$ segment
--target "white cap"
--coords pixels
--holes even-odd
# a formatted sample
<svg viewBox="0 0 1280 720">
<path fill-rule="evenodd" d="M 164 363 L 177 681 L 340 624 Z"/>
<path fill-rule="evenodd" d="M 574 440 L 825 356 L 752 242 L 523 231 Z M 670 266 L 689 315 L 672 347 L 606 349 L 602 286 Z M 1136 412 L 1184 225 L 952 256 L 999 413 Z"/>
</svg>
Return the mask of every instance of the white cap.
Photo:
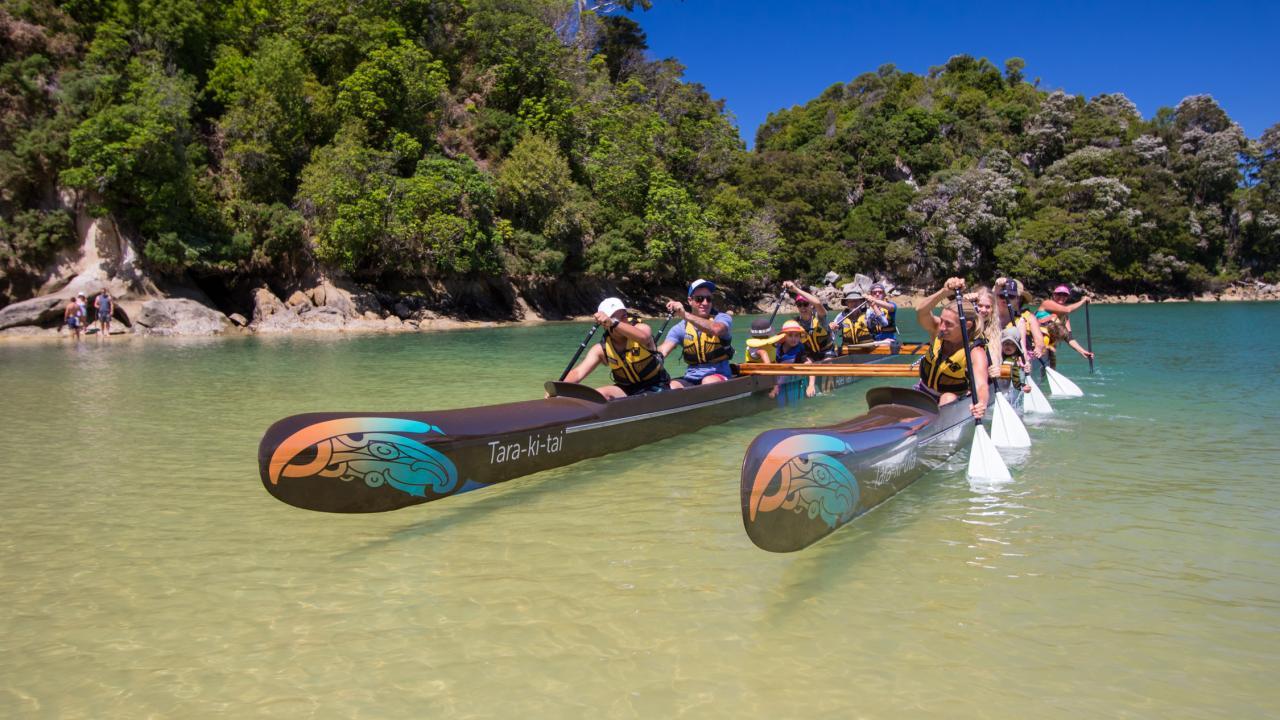
<svg viewBox="0 0 1280 720">
<path fill-rule="evenodd" d="M 598 305 L 598 312 L 599 312 L 611 317 L 619 310 L 625 310 L 625 304 L 619 299 L 615 297 L 608 297 Z"/>
</svg>

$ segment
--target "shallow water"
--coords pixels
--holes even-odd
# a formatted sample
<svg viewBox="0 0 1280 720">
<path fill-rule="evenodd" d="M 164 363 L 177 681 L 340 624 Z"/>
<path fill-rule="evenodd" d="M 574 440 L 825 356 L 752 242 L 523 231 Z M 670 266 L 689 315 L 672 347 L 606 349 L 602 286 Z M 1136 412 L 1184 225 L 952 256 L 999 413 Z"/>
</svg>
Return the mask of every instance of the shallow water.
<svg viewBox="0 0 1280 720">
<path fill-rule="evenodd" d="M 277 502 L 261 488 L 255 459 L 259 435 L 277 418 L 306 411 L 440 409 L 537 397 L 543 380 L 558 375 L 587 328 L 580 324 L 399 336 L 88 341 L 75 345 L 0 344 L 0 508 L 0 717 L 697 717 L 1262 718 L 1280 708 L 1280 493 L 1276 489 L 1280 303 L 1097 307 L 1092 310 L 1098 372 L 1072 353 L 1060 367 L 1088 396 L 1054 401 L 1057 414 L 1030 427 L 1035 447 L 1014 464 L 1015 482 L 999 489 L 969 487 L 961 455 L 874 512 L 804 552 L 782 556 L 759 551 L 745 538 L 739 513 L 738 470 L 747 442 L 768 427 L 834 422 L 862 411 L 862 382 L 797 408 L 760 415 L 429 505 L 364 517 L 310 513 Z M 1209 337 L 1214 343 L 1189 356 L 1181 342 Z"/>
</svg>

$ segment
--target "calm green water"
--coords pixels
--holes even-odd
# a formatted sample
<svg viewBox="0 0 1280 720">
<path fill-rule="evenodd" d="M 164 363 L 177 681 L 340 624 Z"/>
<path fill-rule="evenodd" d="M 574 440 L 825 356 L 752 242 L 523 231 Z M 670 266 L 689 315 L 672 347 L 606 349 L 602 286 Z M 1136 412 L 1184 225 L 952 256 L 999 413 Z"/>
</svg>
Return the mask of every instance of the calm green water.
<svg viewBox="0 0 1280 720">
<path fill-rule="evenodd" d="M 960 460 L 922 480 L 872 514 L 805 552 L 780 557 L 756 549 L 742 532 L 737 474 L 746 442 L 767 427 L 832 422 L 861 412 L 863 383 L 790 410 L 761 415 L 438 503 L 381 515 L 337 516 L 300 511 L 275 500 L 261 488 L 254 455 L 261 432 L 280 416 L 308 411 L 441 409 L 540 396 L 541 381 L 560 372 L 586 327 L 578 324 L 406 336 L 88 341 L 79 346 L 0 344 L 0 564 L 0 717 L 472 717 L 1263 718 L 1280 709 L 1280 531 L 1278 303 L 1095 307 L 1096 375 L 1073 353 L 1060 368 L 1085 388 L 1087 398 L 1054 402 L 1059 414 L 1031 428 L 1035 448 L 1015 465 L 1015 483 L 995 493 L 968 487 Z"/>
</svg>

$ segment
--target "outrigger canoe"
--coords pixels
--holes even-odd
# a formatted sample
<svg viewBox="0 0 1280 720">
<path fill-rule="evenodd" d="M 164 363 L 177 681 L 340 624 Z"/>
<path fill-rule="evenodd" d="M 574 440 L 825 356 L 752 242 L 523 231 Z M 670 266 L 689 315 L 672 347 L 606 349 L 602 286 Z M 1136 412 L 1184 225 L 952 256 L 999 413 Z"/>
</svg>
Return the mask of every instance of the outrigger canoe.
<svg viewBox="0 0 1280 720">
<path fill-rule="evenodd" d="M 797 551 L 810 546 L 888 499 L 930 470 L 944 463 L 955 451 L 971 442 L 975 426 L 966 398 L 940 407 L 930 396 L 909 388 L 879 387 L 867 391 L 868 412 L 847 421 L 826 427 L 779 429 L 763 432 L 747 447 L 740 478 L 741 511 L 747 535 L 759 548 L 778 553 Z"/>
<path fill-rule="evenodd" d="M 279 500 L 303 509 L 340 513 L 383 512 L 443 499 L 537 472 L 628 449 L 792 402 L 800 397 L 803 378 L 787 380 L 776 398 L 768 397 L 778 378 L 746 374 L 721 383 L 608 401 L 592 388 L 575 383 L 547 382 L 549 398 L 471 408 L 431 412 L 345 413 L 309 413 L 280 419 L 267 430 L 258 449 L 261 480 L 268 491 Z M 841 364 L 875 362 L 890 357 L 894 347 L 842 356 L 827 362 Z"/>
</svg>

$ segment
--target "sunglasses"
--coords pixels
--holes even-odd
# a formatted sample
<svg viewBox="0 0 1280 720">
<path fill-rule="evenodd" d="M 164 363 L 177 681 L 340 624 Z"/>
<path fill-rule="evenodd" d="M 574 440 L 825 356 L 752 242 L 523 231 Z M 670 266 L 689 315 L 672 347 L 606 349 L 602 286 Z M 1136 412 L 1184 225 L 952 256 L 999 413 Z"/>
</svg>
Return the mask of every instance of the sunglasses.
<svg viewBox="0 0 1280 720">
<path fill-rule="evenodd" d="M 711 302 L 711 295 L 697 295 L 695 296 L 690 296 L 690 300 L 692 303 L 696 303 Z"/>
</svg>

